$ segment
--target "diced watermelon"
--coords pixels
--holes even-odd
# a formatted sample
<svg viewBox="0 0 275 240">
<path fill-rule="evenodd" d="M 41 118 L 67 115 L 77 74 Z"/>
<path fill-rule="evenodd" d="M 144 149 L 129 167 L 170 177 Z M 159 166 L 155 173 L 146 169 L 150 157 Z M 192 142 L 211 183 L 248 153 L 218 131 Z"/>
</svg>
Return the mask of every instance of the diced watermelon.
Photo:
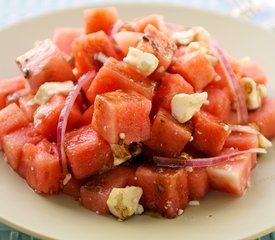
<svg viewBox="0 0 275 240">
<path fill-rule="evenodd" d="M 80 74 L 84 74 L 86 72 L 90 70 L 98 70 L 102 66 L 102 62 L 98 61 L 96 56 L 99 54 L 103 54 L 107 56 L 107 57 L 111 57 L 118 58 L 118 56 L 110 39 L 103 31 L 97 32 L 82 36 L 74 40 L 72 45 L 73 53 L 76 62 L 76 66 Z"/>
<path fill-rule="evenodd" d="M 148 99 L 141 95 L 135 92 L 131 91 L 127 91 L 117 90 L 117 91 L 105 93 L 100 95 L 97 95 L 94 106 L 94 112 L 92 122 L 92 127 L 106 140 L 110 143 L 118 143 L 120 139 L 120 134 L 124 134 L 124 139 L 122 139 L 124 143 L 128 144 L 128 143 L 144 141 L 150 138 L 150 120 L 149 116 L 151 108 L 151 103 Z"/>
<path fill-rule="evenodd" d="M 95 131 L 88 125 L 72 131 L 66 134 L 65 139 L 65 151 L 74 176 L 77 179 L 82 179 L 110 169 L 114 167 L 114 162 L 112 152 L 109 144 Z"/>
<path fill-rule="evenodd" d="M 230 83 L 227 78 L 223 68 L 220 62 L 218 62 L 214 67 L 216 73 L 219 78 L 215 79 L 209 84 L 211 87 L 218 88 L 222 89 L 223 91 L 227 91 L 229 95 L 231 101 L 233 102 L 235 97 L 234 94 L 233 90 L 232 92 L 232 87 Z M 240 72 L 240 67 L 239 62 L 236 61 L 229 56 L 228 59 L 228 60 L 230 63 L 232 69 L 235 74 L 237 79 L 238 79 L 241 77 Z"/>
<path fill-rule="evenodd" d="M 275 135 L 275 129 L 273 125 L 274 125 L 275 121 L 275 100 L 271 97 L 266 97 L 266 98 L 263 102 L 261 107 L 258 109 L 249 113 L 249 122 L 254 123 L 259 127 L 262 134 L 266 137 L 270 139 L 274 137 Z"/>
<path fill-rule="evenodd" d="M 259 145 L 258 137 L 257 134 L 246 133 L 242 132 L 232 132 L 228 137 L 225 142 L 224 147 L 227 148 L 232 148 L 240 150 L 247 150 L 251 148 L 257 148 Z M 253 168 L 256 166 L 257 162 L 257 154 L 255 153 L 251 153 L 251 168 Z"/>
<path fill-rule="evenodd" d="M 195 148 L 211 156 L 219 155 L 230 132 L 229 128 L 224 124 L 219 122 L 217 118 L 212 115 L 202 111 L 198 112 L 192 119 L 194 126 L 193 138 L 192 144 Z"/>
<path fill-rule="evenodd" d="M 45 139 L 35 145 L 30 143 L 26 143 L 23 147 L 22 152 L 22 157 L 21 161 L 22 163 L 19 170 L 25 178 L 30 187 L 34 189 L 36 192 L 50 195 L 58 192 L 60 187 L 60 181 L 62 178 L 62 174 L 58 156 L 57 152 L 57 148 L 56 144 L 50 142 Z"/>
<path fill-rule="evenodd" d="M 241 63 L 241 77 L 248 77 L 253 79 L 256 83 L 261 84 L 266 84 L 267 82 L 267 78 L 265 74 L 261 68 L 255 63 L 251 62 L 245 62 L 245 61 Z"/>
<path fill-rule="evenodd" d="M 44 104 L 39 106 L 36 111 L 34 115 L 34 126 L 36 130 L 36 131 L 45 136 L 49 139 L 56 141 L 57 127 L 60 114 L 65 102 L 65 98 L 63 95 L 59 94 L 55 94 Z M 69 116 L 67 130 L 72 129 L 75 125 L 79 119 L 81 115 L 79 108 L 77 104 L 74 104 L 72 108 Z"/>
<path fill-rule="evenodd" d="M 28 125 L 28 120 L 24 113 L 21 110 L 15 103 L 12 103 L 0 111 L 0 139 L 5 135 Z"/>
<path fill-rule="evenodd" d="M 94 105 L 91 105 L 81 116 L 78 122 L 77 121 L 77 126 L 79 127 L 84 126 L 90 124 L 91 124 L 94 111 Z"/>
<path fill-rule="evenodd" d="M 152 25 L 153 26 L 157 29 L 161 31 L 164 27 L 164 20 L 162 15 L 152 14 L 153 15 L 148 15 L 144 17 L 142 17 L 135 19 L 129 23 L 132 29 L 136 32 L 138 32 L 143 33 L 148 25 Z"/>
<path fill-rule="evenodd" d="M 210 185 L 213 188 L 220 191 L 225 192 L 232 194 L 236 196 L 242 196 L 247 186 L 249 178 L 251 166 L 251 154 L 246 154 L 241 156 L 240 156 L 228 161 L 220 163 L 214 166 L 207 167 L 207 171 L 209 179 Z M 221 154 L 226 154 L 236 150 L 228 149 L 224 149 Z"/>
<path fill-rule="evenodd" d="M 37 109 L 40 106 L 34 102 L 34 96 L 32 94 L 28 94 L 24 96 L 22 96 L 19 100 L 19 106 L 22 111 L 23 111 L 30 122 L 33 122 L 34 114 Z"/>
<path fill-rule="evenodd" d="M 212 82 L 215 76 L 216 75 L 213 67 L 209 61 L 205 58 L 204 54 L 200 51 L 196 51 L 189 53 L 185 54 L 177 59 L 170 68 L 170 70 L 174 73 L 178 73 L 184 77 L 194 88 L 197 91 L 201 90 L 205 87 L 211 82 Z"/>
<path fill-rule="evenodd" d="M 210 113 L 215 116 L 221 120 L 227 120 L 231 111 L 231 103 L 228 92 L 226 90 L 213 87 L 208 87 L 203 90 L 207 91 L 209 104 L 205 104 L 202 106 L 202 110 L 203 110 Z"/>
<path fill-rule="evenodd" d="M 178 156 L 180 154 L 184 147 L 189 141 L 191 137 L 191 128 L 186 124 L 180 124 L 175 120 L 172 117 L 170 113 L 161 108 L 154 118 L 153 123 L 151 129 L 151 135 L 149 140 L 144 143 L 155 151 L 162 155 L 174 157 Z"/>
<path fill-rule="evenodd" d="M 136 47 L 137 44 L 139 40 L 142 36 L 144 34 L 137 32 L 126 31 L 122 31 L 114 34 L 113 37 L 118 46 L 123 53 L 124 56 L 126 56 L 128 52 L 129 47 Z"/>
<path fill-rule="evenodd" d="M 69 180 L 65 185 L 62 182 L 61 186 L 62 192 L 67 195 L 73 197 L 73 198 L 78 200 L 80 196 L 80 189 L 82 185 L 84 185 L 85 180 L 77 179 L 72 176 Z"/>
<path fill-rule="evenodd" d="M 97 176 L 93 176 L 90 181 L 80 188 L 80 203 L 86 208 L 98 214 L 108 214 L 109 212 L 107 204 L 108 197 L 111 192 L 113 188 L 123 188 L 123 187 L 136 185 L 135 176 L 135 169 L 130 167 L 123 166 L 119 166 L 119 167 Z"/>
<path fill-rule="evenodd" d="M 53 41 L 56 46 L 64 53 L 68 55 L 70 55 L 72 52 L 72 41 L 84 33 L 82 28 L 61 27 L 54 29 L 53 37 Z"/>
<path fill-rule="evenodd" d="M 234 148 L 240 150 L 247 150 L 251 148 L 256 148 L 259 146 L 257 134 L 248 133 L 242 132 L 232 132 L 228 137 L 225 142 L 224 147 L 227 148 L 233 147 Z"/>
<path fill-rule="evenodd" d="M 137 48 L 143 51 L 153 54 L 158 58 L 159 62 L 159 63 L 158 67 L 155 72 L 160 73 L 164 72 L 168 68 L 172 61 L 174 52 L 176 50 L 176 46 L 174 42 L 163 33 L 153 26 L 154 25 L 148 24 L 144 30 L 144 34 L 137 46 Z"/>
<path fill-rule="evenodd" d="M 209 190 L 209 182 L 208 175 L 206 169 L 207 168 L 193 168 L 192 171 L 188 172 L 188 181 L 189 195 L 189 199 L 192 200 L 199 200 L 205 197 Z"/>
<path fill-rule="evenodd" d="M 119 89 L 136 91 L 149 99 L 152 99 L 156 85 L 155 83 L 144 76 L 136 70 L 130 66 L 123 62 L 117 60 L 113 58 L 109 58 L 104 65 L 99 71 L 95 78 L 92 82 L 87 92 L 87 97 L 92 104 L 97 94 L 101 94 L 107 92 L 113 91 Z"/>
<path fill-rule="evenodd" d="M 2 146 L 5 153 L 6 154 L 9 165 L 16 171 L 17 171 L 20 164 L 22 149 L 25 143 L 31 143 L 35 144 L 42 140 L 43 137 L 35 132 L 34 129 L 33 124 L 29 124 L 27 127 L 21 128 L 17 130 L 3 136 L 2 139 Z"/>
<path fill-rule="evenodd" d="M 16 76 L 18 77 L 15 77 L 3 80 L 0 81 L 0 109 L 3 109 L 6 105 L 6 97 L 10 94 L 14 93 L 17 91 L 26 87 L 26 79 L 20 76 Z"/>
<path fill-rule="evenodd" d="M 180 213 L 182 209 L 186 208 L 188 201 L 189 196 L 188 189 L 187 172 L 183 169 L 179 169 L 165 168 L 146 165 L 143 165 L 137 168 L 136 174 L 137 180 L 137 185 L 143 189 L 143 194 L 141 200 L 142 205 L 147 209 L 161 213 L 167 217 L 172 218 L 176 217 Z"/>
<path fill-rule="evenodd" d="M 168 73 L 161 79 L 161 83 L 160 85 L 156 91 L 153 100 L 153 106 L 157 111 L 160 107 L 164 108 L 169 111 L 171 110 L 171 101 L 175 94 L 184 93 L 190 94 L 194 93 L 193 87 L 187 82 L 185 81 L 181 75 L 177 74 L 168 74 Z"/>
<path fill-rule="evenodd" d="M 85 33 L 87 34 L 96 32 L 101 30 L 108 34 L 110 33 L 112 28 L 114 24 L 118 19 L 118 13 L 116 8 L 114 7 L 106 7 L 102 8 L 93 8 L 84 10 L 84 21 Z"/>
<path fill-rule="evenodd" d="M 23 72 L 24 76 L 28 81 L 31 89 L 34 94 L 44 82 L 56 81 L 61 82 L 69 80 L 74 80 L 75 78 L 70 65 L 65 59 L 63 54 L 51 40 L 47 39 L 40 42 L 36 42 L 35 46 L 30 50 L 23 55 L 18 57 L 16 61 L 21 71 Z"/>
</svg>

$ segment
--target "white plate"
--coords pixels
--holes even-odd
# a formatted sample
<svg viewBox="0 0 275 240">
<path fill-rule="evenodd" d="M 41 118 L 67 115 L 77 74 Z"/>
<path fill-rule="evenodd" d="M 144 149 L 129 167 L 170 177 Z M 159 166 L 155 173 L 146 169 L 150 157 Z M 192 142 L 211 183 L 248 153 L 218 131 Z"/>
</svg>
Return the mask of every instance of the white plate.
<svg viewBox="0 0 275 240">
<path fill-rule="evenodd" d="M 120 239 L 159 239 L 236 239 L 251 238 L 263 235 L 275 229 L 275 150 L 273 147 L 266 156 L 259 160 L 259 164 L 252 174 L 251 185 L 243 198 L 234 198 L 228 195 L 212 192 L 202 201 L 200 207 L 189 207 L 182 216 L 171 220 L 148 216 L 134 217 L 124 222 L 118 222 L 114 218 L 99 216 L 81 207 L 71 199 L 65 196 L 44 197 L 34 193 L 1 159 L 0 164 L 0 221 L 20 230 L 41 238 L 66 239 Z M 251 25 L 237 21 L 231 18 L 208 12 L 170 5 L 128 5 L 122 4 L 117 6 L 123 19 L 131 19 L 135 17 L 152 13 L 163 14 L 167 21 L 180 23 L 186 25 L 201 25 L 205 27 L 235 56 L 239 57 L 249 55 L 254 60 L 263 66 L 269 77 L 269 94 L 275 95 L 275 68 L 274 64 L 275 54 L 275 35 Z M 80 26 L 82 22 L 82 8 L 79 8 L 45 15 L 19 23 L 0 32 L 0 44 L 1 48 L 0 63 L 0 79 L 15 75 L 17 70 L 14 59 L 32 46 L 34 41 L 51 36 L 54 27 L 61 26 Z"/>
</svg>

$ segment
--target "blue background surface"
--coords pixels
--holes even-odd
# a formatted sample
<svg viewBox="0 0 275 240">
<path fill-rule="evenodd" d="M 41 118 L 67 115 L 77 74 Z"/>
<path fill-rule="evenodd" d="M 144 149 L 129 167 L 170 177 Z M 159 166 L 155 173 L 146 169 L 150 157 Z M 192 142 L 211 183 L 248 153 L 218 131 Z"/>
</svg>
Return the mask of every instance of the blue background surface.
<svg viewBox="0 0 275 240">
<path fill-rule="evenodd" d="M 81 5 L 99 3 L 112 3 L 115 1 L 99 0 L 0 0 L 0 29 L 8 26 L 11 24 L 21 20 L 27 18 L 54 10 L 62 9 Z M 157 2 L 162 2 L 160 3 L 171 2 L 196 7 L 217 11 L 228 15 L 234 6 L 234 0 L 229 1 L 225 0 L 156 0 L 151 0 L 150 3 Z M 7 226 L 0 223 L 0 240 L 36 240 L 36 238 L 27 235 L 16 231 L 17 230 L 12 229 Z M 252 20 L 258 24 L 264 24 L 267 19 L 270 23 L 270 16 L 275 16 L 275 10 L 267 6 L 266 2 L 262 1 L 265 7 L 265 13 Z M 275 240 L 275 232 L 263 237 L 259 240 Z M 121 0 L 118 2 L 137 2 L 132 0 Z M 148 2 L 148 0 L 139 0 L 139 2 Z M 275 27 L 275 20 L 274 25 Z"/>
</svg>

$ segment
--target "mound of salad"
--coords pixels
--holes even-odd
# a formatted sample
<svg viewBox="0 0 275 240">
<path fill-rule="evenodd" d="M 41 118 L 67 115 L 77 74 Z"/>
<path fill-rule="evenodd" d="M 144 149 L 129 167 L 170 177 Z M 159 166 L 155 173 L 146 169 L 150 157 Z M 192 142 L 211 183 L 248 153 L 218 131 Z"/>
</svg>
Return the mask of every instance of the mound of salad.
<svg viewBox="0 0 275 240">
<path fill-rule="evenodd" d="M 266 148 L 273 146 L 270 141 L 275 135 L 275 99 L 267 95 L 266 87 L 267 77 L 260 67 L 248 58 L 238 60 L 233 57 L 202 27 L 197 26 L 191 27 L 165 22 L 163 16 L 155 14 L 142 17 L 127 22 L 120 19 L 116 7 L 104 7 L 84 10 L 84 26 L 80 28 L 62 27 L 55 29 L 51 38 L 35 42 L 34 47 L 15 60 L 23 75 L 0 81 L 0 143 L 8 164 L 37 193 L 45 195 L 64 193 L 78 200 L 82 206 L 100 215 L 112 214 L 120 220 L 148 211 L 157 212 L 168 218 L 174 218 L 182 214 L 188 205 L 198 206 L 211 189 L 221 191 L 239 197 L 243 195 L 248 186 L 251 170 L 256 167 L 258 154 L 266 153 Z"/>
</svg>

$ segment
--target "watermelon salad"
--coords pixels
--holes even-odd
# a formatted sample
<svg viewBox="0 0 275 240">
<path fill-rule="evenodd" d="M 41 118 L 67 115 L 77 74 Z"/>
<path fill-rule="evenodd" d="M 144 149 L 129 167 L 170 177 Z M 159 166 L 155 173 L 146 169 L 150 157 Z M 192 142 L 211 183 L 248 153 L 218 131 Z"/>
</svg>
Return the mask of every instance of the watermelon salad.
<svg viewBox="0 0 275 240">
<path fill-rule="evenodd" d="M 235 59 L 202 27 L 188 27 L 163 21 L 163 16 L 155 14 L 142 17 L 127 22 L 120 19 L 116 7 L 104 7 L 84 10 L 84 24 L 82 28 L 59 27 L 46 39 L 35 42 L 34 47 L 15 60 L 23 75 L 0 81 L 0 143 L 8 164 L 35 192 L 46 196 L 63 193 L 73 197 L 84 207 L 100 215 L 112 214 L 120 220 L 148 211 L 157 212 L 168 218 L 174 218 L 182 214 L 188 205 L 198 205 L 211 189 L 241 198 L 249 184 L 250 173 L 257 164 L 257 156 L 266 153 L 266 148 L 273 146 L 270 140 L 275 136 L 275 99 L 267 95 L 266 87 L 267 77 L 260 67 L 249 58 Z"/>
</svg>

